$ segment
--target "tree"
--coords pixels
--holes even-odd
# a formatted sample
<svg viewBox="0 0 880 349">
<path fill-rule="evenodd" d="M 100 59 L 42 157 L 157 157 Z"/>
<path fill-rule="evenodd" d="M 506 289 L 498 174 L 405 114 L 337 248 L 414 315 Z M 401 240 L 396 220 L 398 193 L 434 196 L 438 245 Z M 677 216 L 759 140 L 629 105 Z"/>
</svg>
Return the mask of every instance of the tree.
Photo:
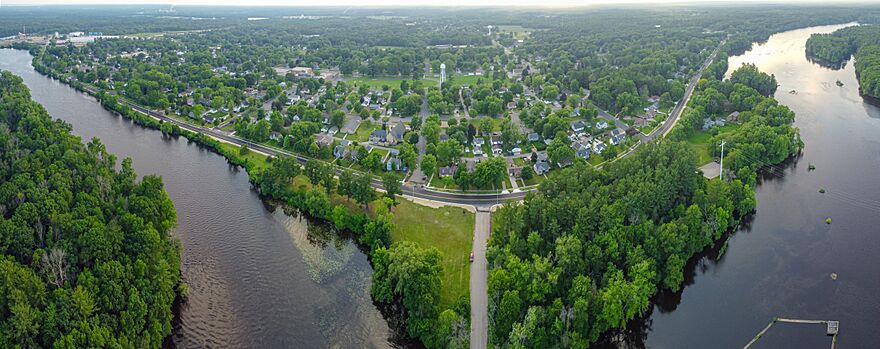
<svg viewBox="0 0 880 349">
<path fill-rule="evenodd" d="M 330 124 L 339 128 L 340 128 L 344 125 L 345 121 L 345 113 L 341 110 L 336 109 L 332 112 L 330 120 Z"/>
<path fill-rule="evenodd" d="M 387 172 L 383 174 L 382 179 L 383 187 L 385 191 L 385 195 L 393 201 L 395 199 L 395 195 L 402 194 L 401 187 L 400 178 L 396 173 L 392 172 Z"/>
<path fill-rule="evenodd" d="M 422 171 L 426 176 L 430 176 L 434 174 L 437 168 L 437 160 L 435 156 L 430 154 L 426 154 L 423 158 L 420 166 Z"/>
<path fill-rule="evenodd" d="M 570 147 L 563 142 L 560 138 L 556 138 L 547 148 L 548 156 L 551 162 L 558 165 L 560 164 L 569 163 L 573 161 L 575 157 L 575 151 Z"/>
<path fill-rule="evenodd" d="M 474 176 L 477 186 L 485 188 L 491 187 L 500 188 L 501 184 L 507 177 L 507 162 L 501 157 L 492 157 L 477 164 L 474 172 Z"/>
<path fill-rule="evenodd" d="M 358 203 L 364 205 L 365 208 L 368 208 L 369 204 L 374 198 L 375 193 L 372 187 L 372 177 L 368 175 L 359 175 L 354 177 L 351 190 L 353 195 L 353 199 Z"/>
<path fill-rule="evenodd" d="M 414 146 L 407 143 L 400 146 L 400 150 L 399 157 L 404 164 L 410 169 L 414 168 L 417 164 L 417 159 L 418 155 Z"/>
<path fill-rule="evenodd" d="M 484 136 L 490 134 L 492 131 L 494 127 L 494 122 L 489 118 L 485 118 L 480 120 L 479 125 L 479 129 L 480 133 Z"/>
</svg>

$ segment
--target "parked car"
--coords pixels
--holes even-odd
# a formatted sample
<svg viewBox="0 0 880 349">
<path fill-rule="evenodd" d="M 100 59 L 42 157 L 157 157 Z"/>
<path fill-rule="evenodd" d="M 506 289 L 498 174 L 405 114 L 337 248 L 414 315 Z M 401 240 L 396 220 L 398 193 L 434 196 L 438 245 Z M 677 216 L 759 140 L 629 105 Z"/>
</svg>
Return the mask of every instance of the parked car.
<svg viewBox="0 0 880 349">
<path fill-rule="evenodd" d="M 474 261 L 474 253 L 472 252 L 471 251 L 469 259 L 471 263 L 472 262 Z"/>
</svg>

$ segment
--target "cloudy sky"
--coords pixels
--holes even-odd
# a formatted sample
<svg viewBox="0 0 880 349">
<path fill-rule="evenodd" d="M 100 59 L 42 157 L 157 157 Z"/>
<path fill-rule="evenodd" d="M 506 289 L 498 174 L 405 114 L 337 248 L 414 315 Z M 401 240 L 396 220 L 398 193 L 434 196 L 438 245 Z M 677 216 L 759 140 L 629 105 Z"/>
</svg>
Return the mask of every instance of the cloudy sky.
<svg viewBox="0 0 880 349">
<path fill-rule="evenodd" d="M 768 2 L 777 3 L 781 2 L 798 3 L 804 3 L 855 2 L 856 1 L 784 0 L 763 1 L 759 0 L 702 0 L 698 1 L 666 0 L 481 0 L 477 1 L 471 0 L 322 0 L 135 0 L 131 1 L 109 0 L 0 0 L 0 5 L 76 4 L 118 4 L 122 3 L 141 4 L 209 5 L 256 6 L 395 6 L 500 6 L 571 7 L 586 6 L 600 4 L 633 3 L 665 4 L 674 3 L 737 3 L 750 2 L 755 3 Z"/>
</svg>

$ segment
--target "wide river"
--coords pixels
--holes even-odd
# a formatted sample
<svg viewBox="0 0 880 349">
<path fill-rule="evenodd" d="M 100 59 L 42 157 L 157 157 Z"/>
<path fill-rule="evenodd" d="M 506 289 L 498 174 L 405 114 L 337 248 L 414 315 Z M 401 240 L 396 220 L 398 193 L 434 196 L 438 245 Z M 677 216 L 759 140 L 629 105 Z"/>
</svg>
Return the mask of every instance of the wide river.
<svg viewBox="0 0 880 349">
<path fill-rule="evenodd" d="M 620 347 L 683 348 L 741 348 L 776 316 L 800 319 L 840 320 L 838 346 L 842 348 L 880 348 L 880 188 L 880 109 L 860 98 L 852 61 L 840 70 L 831 70 L 810 62 L 805 58 L 805 42 L 812 33 L 829 33 L 845 25 L 808 28 L 779 33 L 742 55 L 729 58 L 731 72 L 743 63 L 755 63 L 760 70 L 776 75 L 779 85 L 775 98 L 796 113 L 795 126 L 799 128 L 805 146 L 802 156 L 784 165 L 773 167 L 755 191 L 759 207 L 751 220 L 732 235 L 725 253 L 716 262 L 717 250 L 710 251 L 690 266 L 683 292 L 660 295 L 648 319 L 631 326 L 629 337 Z M 829 348 L 831 340 L 822 325 L 776 324 L 754 348 Z M 831 226 L 824 223 L 827 216 L 833 219 Z M 818 192 L 820 188 L 826 188 L 825 195 Z M 815 165 L 815 170 L 809 171 L 809 164 Z M 837 79 L 845 85 L 838 88 Z"/>
<path fill-rule="evenodd" d="M 171 340 L 177 348 L 386 348 L 396 346 L 393 332 L 370 299 L 369 290 L 372 271 L 365 255 L 348 239 L 339 237 L 324 225 L 314 223 L 266 205 L 252 188 L 244 171 L 228 164 L 223 157 L 187 141 L 163 136 L 161 132 L 141 127 L 106 111 L 92 98 L 34 71 L 27 51 L 0 50 L 0 67 L 22 77 L 36 101 L 42 104 L 52 116 L 72 124 L 74 133 L 86 141 L 94 137 L 100 138 L 111 153 L 133 159 L 133 166 L 140 175 L 160 174 L 177 211 L 178 224 L 173 234 L 182 241 L 182 274 L 189 287 L 189 296 L 181 307 Z"/>
<path fill-rule="evenodd" d="M 831 70 L 807 61 L 803 46 L 811 33 L 832 31 L 842 26 L 822 26 L 780 33 L 743 55 L 730 58 L 731 70 L 748 61 L 779 79 L 778 100 L 797 112 L 796 124 L 806 145 L 802 156 L 785 165 L 775 166 L 757 188 L 758 212 L 731 237 L 723 257 L 716 260 L 717 249 L 691 261 L 681 293 L 660 295 L 647 319 L 634 321 L 616 346 L 664 348 L 741 348 L 774 317 L 840 320 L 840 348 L 880 348 L 880 180 L 880 109 L 862 100 L 851 62 L 842 70 Z M 223 158 L 184 140 L 164 137 L 160 132 L 141 128 L 105 111 L 91 98 L 34 72 L 27 52 L 0 49 L 0 68 L 22 76 L 36 98 L 53 116 L 71 123 L 77 136 L 101 138 L 112 153 L 132 158 L 139 174 L 156 173 L 162 176 L 179 215 L 176 236 L 183 242 L 183 275 L 190 287 L 189 299 L 183 304 L 172 340 L 179 347 L 236 347 L 363 348 L 396 346 L 393 333 L 369 299 L 370 268 L 365 256 L 349 240 L 337 238 L 327 228 L 267 207 L 250 187 L 245 173 L 227 164 Z M 822 327 L 813 325 L 775 325 L 756 348 L 826 348 L 831 344 Z M 832 225 L 824 224 L 825 217 L 833 217 Z"/>
</svg>

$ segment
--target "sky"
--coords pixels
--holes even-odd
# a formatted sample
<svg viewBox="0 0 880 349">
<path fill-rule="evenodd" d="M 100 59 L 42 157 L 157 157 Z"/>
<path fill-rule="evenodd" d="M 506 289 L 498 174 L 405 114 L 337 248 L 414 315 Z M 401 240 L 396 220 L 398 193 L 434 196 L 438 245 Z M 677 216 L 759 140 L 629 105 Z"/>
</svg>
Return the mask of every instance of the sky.
<svg viewBox="0 0 880 349">
<path fill-rule="evenodd" d="M 363 6 L 367 7 L 386 6 L 498 6 L 505 7 L 509 6 L 528 7 L 577 7 L 606 4 L 633 3 L 660 4 L 683 3 L 741 3 L 745 2 L 754 3 L 768 2 L 777 3 L 819 3 L 842 2 L 853 2 L 855 1 L 811 0 L 774 0 L 770 1 L 754 0 L 702 0 L 698 1 L 666 0 L 476 0 L 346 0 L 135 0 L 131 1 L 109 0 L 0 0 L 0 5 L 84 4 L 164 4 L 187 5 L 217 5 L 240 6 L 290 6 L 294 7 L 313 6 Z"/>
</svg>

